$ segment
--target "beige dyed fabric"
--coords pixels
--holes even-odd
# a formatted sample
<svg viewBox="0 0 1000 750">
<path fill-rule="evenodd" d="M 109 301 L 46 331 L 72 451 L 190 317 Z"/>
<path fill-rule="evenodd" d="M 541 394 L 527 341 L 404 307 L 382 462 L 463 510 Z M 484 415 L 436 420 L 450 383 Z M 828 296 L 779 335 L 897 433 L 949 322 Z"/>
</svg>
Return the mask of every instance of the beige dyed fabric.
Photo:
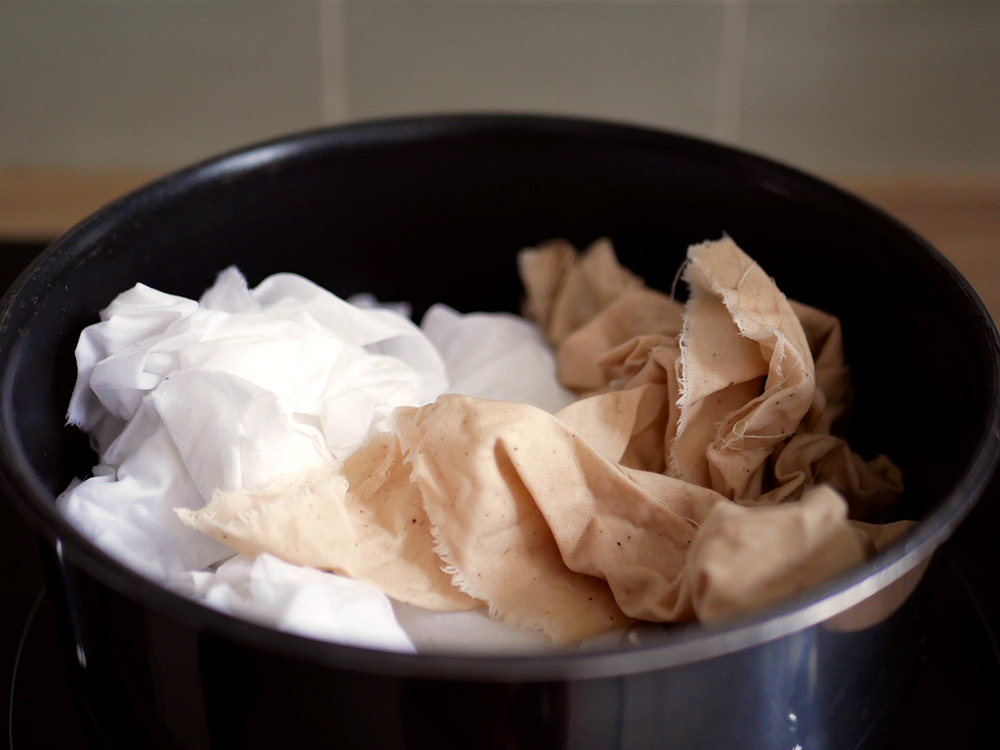
<svg viewBox="0 0 1000 750">
<path fill-rule="evenodd" d="M 844 493 L 851 505 L 851 518 L 878 522 L 903 487 L 898 470 L 884 457 L 865 463 L 830 431 L 849 407 L 850 387 L 839 322 L 832 315 L 786 299 L 772 279 L 729 238 L 690 247 L 683 277 L 691 289 L 686 309 L 658 291 L 647 289 L 640 279 L 611 272 L 617 260 L 607 239 L 595 243 L 573 263 L 565 261 L 565 243 L 553 242 L 522 254 L 521 270 L 527 292 L 525 310 L 540 322 L 557 348 L 561 379 L 566 386 L 585 392 L 628 387 L 651 381 L 666 384 L 670 397 L 658 419 L 665 427 L 663 450 L 667 474 L 714 490 L 735 501 L 772 504 L 799 497 L 810 484 L 827 483 Z M 556 310 L 576 310 L 574 331 L 565 333 L 567 315 L 555 316 Z M 584 295 L 604 301 L 599 310 L 574 299 Z M 652 462 L 639 467 L 657 471 L 661 468 Z M 598 377 L 592 363 L 573 368 L 575 362 L 597 363 Z"/>
<path fill-rule="evenodd" d="M 378 436 L 349 459 L 291 477 L 263 491 L 221 494 L 201 511 L 180 511 L 183 520 L 244 553 L 270 552 L 291 562 L 336 571 L 375 584 L 400 601 L 442 611 L 486 607 L 491 615 L 516 626 L 540 629 L 556 644 L 570 643 L 638 619 L 655 621 L 718 620 L 774 602 L 864 560 L 881 543 L 906 529 L 906 523 L 877 528 L 863 522 L 880 518 L 901 488 L 898 470 L 885 458 L 864 462 L 830 431 L 848 406 L 849 388 L 838 323 L 827 314 L 787 301 L 770 278 L 728 238 L 691 248 L 683 275 L 692 293 L 683 307 L 619 266 L 609 242 L 601 241 L 582 254 L 561 241 L 523 252 L 518 260 L 526 291 L 526 311 L 540 322 L 557 348 L 560 378 L 582 397 L 555 415 L 527 405 L 448 395 L 425 407 L 398 409 L 391 434 Z"/>
</svg>

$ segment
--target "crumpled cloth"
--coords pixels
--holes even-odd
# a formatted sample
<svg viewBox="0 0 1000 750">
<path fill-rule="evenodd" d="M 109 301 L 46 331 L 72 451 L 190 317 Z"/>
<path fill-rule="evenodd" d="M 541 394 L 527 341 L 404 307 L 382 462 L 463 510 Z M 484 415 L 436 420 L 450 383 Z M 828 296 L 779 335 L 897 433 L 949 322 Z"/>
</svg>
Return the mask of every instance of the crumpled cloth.
<svg viewBox="0 0 1000 750">
<path fill-rule="evenodd" d="M 147 577 L 219 608 L 284 629 L 343 642 L 411 652 L 416 646 L 401 626 L 385 593 L 360 581 L 304 568 L 267 555 L 233 558 L 232 548 L 190 528 L 177 518 L 176 508 L 201 509 L 217 492 L 258 488 L 291 474 L 350 456 L 374 436 L 384 433 L 395 408 L 429 403 L 447 390 L 521 400 L 555 411 L 576 398 L 556 382 L 554 357 L 537 326 L 514 315 L 462 315 L 440 304 L 428 311 L 421 330 L 406 317 L 407 311 L 381 306 L 368 297 L 351 304 L 297 275 L 274 274 L 251 291 L 239 271 L 230 267 L 198 301 L 167 294 L 140 284 L 116 297 L 96 323 L 82 332 L 77 349 L 78 376 L 67 419 L 87 432 L 101 460 L 90 478 L 67 489 L 58 500 L 59 510 L 101 548 Z M 515 368 L 524 378 L 512 380 L 492 363 Z"/>
<path fill-rule="evenodd" d="M 261 489 L 220 492 L 203 509 L 177 511 L 184 522 L 250 556 L 266 552 L 291 562 L 343 573 L 378 587 L 398 601 L 431 609 L 458 611 L 486 605 L 491 616 L 519 627 L 541 631 L 552 644 L 572 643 L 633 622 L 716 621 L 766 605 L 860 562 L 910 526 L 872 527 L 902 488 L 898 470 L 884 456 L 865 462 L 831 432 L 850 397 L 837 322 L 828 315 L 787 300 L 763 270 L 728 238 L 691 247 L 683 276 L 692 293 L 684 308 L 619 266 L 609 242 L 599 242 L 582 255 L 560 241 L 520 254 L 520 265 L 527 292 L 526 308 L 556 344 L 560 378 L 583 397 L 553 414 L 528 404 L 445 394 L 429 405 L 397 408 L 389 431 L 377 436 L 348 458 L 309 468 Z"/>
</svg>

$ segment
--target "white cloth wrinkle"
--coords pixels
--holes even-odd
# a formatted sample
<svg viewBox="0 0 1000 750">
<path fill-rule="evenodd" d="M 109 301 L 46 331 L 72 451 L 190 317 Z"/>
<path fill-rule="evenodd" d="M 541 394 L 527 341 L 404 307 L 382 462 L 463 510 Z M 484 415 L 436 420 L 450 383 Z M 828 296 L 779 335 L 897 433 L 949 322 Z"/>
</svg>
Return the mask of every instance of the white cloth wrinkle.
<svg viewBox="0 0 1000 750">
<path fill-rule="evenodd" d="M 573 402 L 576 396 L 560 385 L 550 374 L 556 370 L 555 356 L 538 325 L 519 316 L 507 313 L 478 313 L 462 314 L 441 303 L 430 306 L 420 323 L 429 339 L 438 348 L 445 360 L 452 383 L 451 391 L 496 400 L 529 403 L 553 414 Z"/>
<path fill-rule="evenodd" d="M 400 652 L 415 652 L 415 646 L 395 617 L 391 600 L 375 587 L 346 577 L 294 565 L 266 553 L 252 558 L 238 554 L 211 572 L 196 571 L 191 574 L 191 595 L 221 611 L 234 614 L 270 627 L 318 639 Z"/>
<path fill-rule="evenodd" d="M 369 585 L 262 555 L 253 560 L 232 554 L 231 549 L 181 523 L 175 510 L 201 508 L 219 491 L 263 486 L 286 474 L 349 455 L 375 432 L 386 430 L 396 407 L 428 403 L 449 390 L 463 389 L 469 396 L 502 397 L 524 394 L 554 411 L 573 398 L 558 385 L 552 358 L 535 326 L 503 314 L 463 315 L 451 310 L 434 313 L 442 326 L 433 337 L 405 318 L 406 304 L 382 305 L 368 294 L 352 305 L 294 274 L 275 274 L 251 289 L 235 267 L 225 269 L 197 301 L 161 292 L 141 284 L 120 294 L 81 335 L 76 351 L 78 376 L 68 411 L 68 422 L 87 431 L 101 460 L 91 477 L 67 489 L 58 500 L 59 510 L 104 550 L 151 579 L 222 610 L 315 638 L 400 651 L 414 651 L 414 643 L 397 621 L 389 599 Z M 465 369 L 458 347 L 442 353 L 451 336 L 477 345 L 481 368 Z M 415 632 L 447 637 L 447 628 L 424 626 L 419 613 L 406 619 Z"/>
</svg>

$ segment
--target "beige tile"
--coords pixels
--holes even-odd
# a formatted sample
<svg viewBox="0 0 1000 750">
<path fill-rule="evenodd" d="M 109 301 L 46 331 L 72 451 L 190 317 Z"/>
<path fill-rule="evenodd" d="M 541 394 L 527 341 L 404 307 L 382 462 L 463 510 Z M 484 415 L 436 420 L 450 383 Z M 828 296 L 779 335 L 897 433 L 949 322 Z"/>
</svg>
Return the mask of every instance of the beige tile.
<svg viewBox="0 0 1000 750">
<path fill-rule="evenodd" d="M 345 5 L 348 42 L 349 97 L 351 116 L 357 118 L 449 111 L 516 111 L 584 115 L 656 125 L 697 133 L 712 132 L 719 75 L 722 4 L 699 2 L 481 2 L 377 2 L 350 0 Z"/>
<path fill-rule="evenodd" d="M 276 2 L 265 0 L 177 0 L 150 2 L 123 0 L 1 0 L 0 5 L 0 163 L 146 167 L 175 166 L 255 140 L 318 124 L 321 117 L 318 7 L 315 1 Z"/>
<path fill-rule="evenodd" d="M 749 14 L 741 126 L 742 142 L 749 147 L 809 168 L 837 172 L 936 172 L 995 173 L 1000 171 L 1000 138 L 996 127 L 1000 119 L 1000 4 L 992 0 L 908 0 L 904 2 L 876 2 L 872 0 L 751 0 Z"/>
<path fill-rule="evenodd" d="M 345 122 L 349 119 L 348 96 L 347 50 L 342 0 L 319 0 L 319 22 L 321 57 L 321 99 L 322 119 L 324 124 L 333 124 Z"/>
</svg>

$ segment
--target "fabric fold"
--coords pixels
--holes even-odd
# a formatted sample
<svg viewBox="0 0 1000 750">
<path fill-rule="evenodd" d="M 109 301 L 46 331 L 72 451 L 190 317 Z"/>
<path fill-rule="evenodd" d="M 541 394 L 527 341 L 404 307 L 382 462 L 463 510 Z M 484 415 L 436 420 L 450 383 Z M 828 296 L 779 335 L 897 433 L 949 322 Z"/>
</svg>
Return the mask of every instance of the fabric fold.
<svg viewBox="0 0 1000 750">
<path fill-rule="evenodd" d="M 233 270 L 195 304 L 138 287 L 115 303 L 123 317 L 109 316 L 80 340 L 81 374 L 69 419 L 98 432 L 104 463 L 100 473 L 60 500 L 70 513 L 118 502 L 98 497 L 108 483 L 121 493 L 132 477 L 158 478 L 161 489 L 188 493 L 147 503 L 147 528 L 175 526 L 214 539 L 204 554 L 182 549 L 170 565 L 171 574 L 222 561 L 226 549 L 240 554 L 219 579 L 199 570 L 193 590 L 221 605 L 255 611 L 244 595 L 274 575 L 273 601 L 300 607 L 293 583 L 300 565 L 353 579 L 357 592 L 332 583 L 324 597 L 357 597 L 358 610 L 388 614 L 384 601 L 363 592 L 377 589 L 407 611 L 465 612 L 469 623 L 485 612 L 502 623 L 541 633 L 550 644 L 567 645 L 639 622 L 715 622 L 773 604 L 858 564 L 910 525 L 877 526 L 903 488 L 899 471 L 885 455 L 868 460 L 852 452 L 840 432 L 850 407 L 851 389 L 839 322 L 833 316 L 786 298 L 772 278 L 729 237 L 689 247 L 681 278 L 690 291 L 683 305 L 621 266 L 607 238 L 580 253 L 563 240 L 524 250 L 518 257 L 531 322 L 510 316 L 462 315 L 441 305 L 430 308 L 421 330 L 389 309 L 347 304 L 300 277 L 277 274 L 251 290 Z M 153 469 L 160 455 L 177 474 L 169 483 Z M 134 435 L 148 439 L 139 460 L 128 450 Z M 406 646 L 396 629 L 384 627 L 380 639 Z M 500 369 L 540 380 L 523 388 Z M 356 643 L 361 631 L 345 623 L 345 638 Z"/>
<path fill-rule="evenodd" d="M 154 580 L 226 611 L 342 642 L 363 643 L 367 631 L 371 647 L 413 650 L 413 644 L 402 638 L 387 597 L 361 581 L 365 571 L 350 554 L 342 566 L 358 578 L 339 577 L 261 554 L 253 564 L 230 563 L 235 545 L 257 554 L 257 548 L 228 537 L 215 539 L 181 522 L 176 511 L 203 509 L 216 492 L 250 491 L 261 506 L 265 488 L 300 471 L 311 476 L 314 492 L 340 492 L 351 485 L 371 494 L 383 455 L 376 461 L 371 453 L 398 406 L 425 404 L 452 387 L 492 396 L 509 381 L 500 367 L 488 367 L 510 351 L 519 352 L 515 364 L 527 380 L 507 395 L 539 401 L 554 411 L 573 398 L 556 382 L 554 357 L 534 323 L 507 315 L 484 313 L 472 316 L 441 310 L 448 330 L 475 341 L 480 367 L 469 377 L 458 352 L 443 353 L 429 334 L 407 319 L 403 305 L 382 305 L 369 295 L 352 305 L 306 280 L 287 273 L 269 277 L 252 290 L 237 268 L 229 268 L 195 301 L 139 285 L 120 294 L 81 335 L 76 352 L 78 376 L 67 419 L 87 432 L 101 460 L 91 477 L 68 488 L 57 501 L 58 509 L 105 551 Z M 436 609 L 485 611 L 485 605 L 453 590 L 430 548 L 427 559 L 408 562 L 412 570 L 396 601 L 418 600 Z M 367 537 L 381 553 L 368 563 L 374 569 L 399 567 L 412 558 L 413 532 L 393 537 L 415 517 L 403 501 L 382 513 L 385 529 L 370 523 Z M 304 492 L 269 509 L 271 522 L 304 510 L 314 495 Z M 333 479 L 323 473 L 346 459 L 358 472 Z M 343 604 L 345 617 L 320 624 L 317 613 Z M 329 533 L 343 546 L 352 543 L 348 525 Z M 418 630 L 427 610 L 414 608 L 407 619 Z M 265 515 L 249 505 L 238 509 L 247 518 Z M 308 548 L 285 556 L 308 561 Z M 370 619 L 361 625 L 350 620 L 356 615 Z"/>
</svg>

